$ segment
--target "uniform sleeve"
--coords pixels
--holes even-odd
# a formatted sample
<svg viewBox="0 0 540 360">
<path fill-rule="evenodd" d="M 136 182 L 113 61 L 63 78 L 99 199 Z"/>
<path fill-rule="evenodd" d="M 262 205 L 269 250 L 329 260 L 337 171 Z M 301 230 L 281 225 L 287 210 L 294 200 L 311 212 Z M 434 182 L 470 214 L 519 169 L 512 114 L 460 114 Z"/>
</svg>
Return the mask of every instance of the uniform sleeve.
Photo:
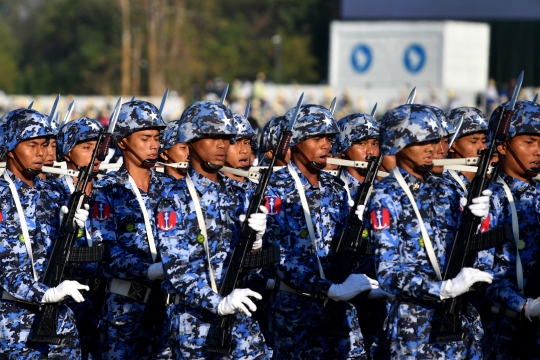
<svg viewBox="0 0 540 360">
<path fill-rule="evenodd" d="M 92 233 L 93 240 L 97 243 L 102 242 L 106 242 L 110 244 L 111 252 L 111 258 L 107 261 L 103 263 L 104 267 L 104 271 L 108 276 L 126 279 L 147 279 L 147 273 L 150 263 L 145 261 L 141 261 L 142 258 L 147 258 L 148 256 L 144 250 L 136 251 L 126 251 L 117 239 L 118 219 L 119 214 L 115 212 L 114 204 L 109 195 L 101 189 L 95 189 L 94 194 L 94 204 L 91 215 Z"/>
<path fill-rule="evenodd" d="M 282 209 L 274 215 L 269 215 L 268 218 L 267 228 L 268 242 L 278 244 L 281 251 L 281 260 L 277 267 L 277 274 L 284 283 L 300 292 L 303 292 L 325 297 L 332 283 L 320 277 L 316 257 L 312 249 L 311 241 L 309 236 L 302 238 L 298 235 L 302 230 L 297 228 L 297 222 L 289 220 L 288 208 Z M 266 196 L 281 199 L 282 208 L 287 195 L 275 188 L 269 188 Z M 305 229 L 301 229 L 307 234 Z"/>
<path fill-rule="evenodd" d="M 374 245 L 376 266 L 380 285 L 384 290 L 396 295 L 403 295 L 421 299 L 423 298 L 440 299 L 440 292 L 441 282 L 437 278 L 429 262 L 419 261 L 412 250 L 417 249 L 418 238 L 408 242 L 403 236 L 405 230 L 399 219 L 402 214 L 399 196 L 394 198 L 378 186 L 374 191 L 368 204 L 367 213 L 371 220 L 367 224 L 370 238 Z M 381 215 L 381 222 L 374 222 L 373 218 L 377 220 L 378 210 Z"/>
<path fill-rule="evenodd" d="M 176 207 L 175 211 L 177 221 L 176 226 L 171 229 L 166 231 L 158 229 L 159 243 L 159 250 L 161 253 L 164 270 L 166 274 L 166 278 L 175 289 L 177 294 L 181 295 L 181 303 L 194 308 L 203 308 L 215 314 L 217 313 L 217 308 L 223 297 L 213 291 L 210 285 L 209 275 L 207 271 L 207 262 L 203 245 L 197 241 L 198 230 L 190 229 L 183 217 L 184 213 L 179 205 L 179 197 L 183 198 L 186 195 L 174 195 Z"/>
</svg>

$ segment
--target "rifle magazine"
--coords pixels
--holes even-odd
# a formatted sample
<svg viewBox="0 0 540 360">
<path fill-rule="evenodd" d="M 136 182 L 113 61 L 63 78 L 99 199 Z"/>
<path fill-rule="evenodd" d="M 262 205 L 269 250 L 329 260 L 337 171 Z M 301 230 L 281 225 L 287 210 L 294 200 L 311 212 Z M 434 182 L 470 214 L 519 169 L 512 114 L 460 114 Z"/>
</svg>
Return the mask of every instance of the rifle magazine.
<svg viewBox="0 0 540 360">
<path fill-rule="evenodd" d="M 471 242 L 470 249 L 471 252 L 476 252 L 496 247 L 503 244 L 508 241 L 503 227 L 501 226 L 484 233 L 477 234 L 473 242 Z"/>
<path fill-rule="evenodd" d="M 74 263 L 87 263 L 100 262 L 109 258 L 110 258 L 110 248 L 109 244 L 102 244 L 102 245 L 91 247 L 76 247 L 71 250 L 69 258 L 69 262 Z"/>
<path fill-rule="evenodd" d="M 273 265 L 280 261 L 280 249 L 278 245 L 273 245 L 268 248 L 255 253 L 249 252 L 246 256 L 244 260 L 243 267 L 245 269 L 255 269 Z"/>
</svg>

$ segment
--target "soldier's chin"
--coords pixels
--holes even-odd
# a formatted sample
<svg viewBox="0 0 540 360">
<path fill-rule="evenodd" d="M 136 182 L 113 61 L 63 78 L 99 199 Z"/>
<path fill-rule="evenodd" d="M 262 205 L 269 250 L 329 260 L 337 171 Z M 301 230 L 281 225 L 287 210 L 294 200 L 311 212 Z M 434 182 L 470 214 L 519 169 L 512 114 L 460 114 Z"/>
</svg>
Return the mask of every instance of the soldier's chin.
<svg viewBox="0 0 540 360">
<path fill-rule="evenodd" d="M 26 167 L 25 172 L 33 176 L 37 176 L 37 175 L 41 174 L 42 171 L 41 166 L 39 169 L 31 168 L 27 168 Z"/>
<path fill-rule="evenodd" d="M 153 158 L 155 159 L 145 159 L 142 163 L 142 165 L 147 167 L 150 168 L 154 167 L 158 161 L 157 158 Z"/>
<path fill-rule="evenodd" d="M 421 172 L 428 172 L 433 170 L 434 166 L 434 164 L 432 163 L 428 164 L 423 164 L 418 167 L 418 170 Z"/>
</svg>

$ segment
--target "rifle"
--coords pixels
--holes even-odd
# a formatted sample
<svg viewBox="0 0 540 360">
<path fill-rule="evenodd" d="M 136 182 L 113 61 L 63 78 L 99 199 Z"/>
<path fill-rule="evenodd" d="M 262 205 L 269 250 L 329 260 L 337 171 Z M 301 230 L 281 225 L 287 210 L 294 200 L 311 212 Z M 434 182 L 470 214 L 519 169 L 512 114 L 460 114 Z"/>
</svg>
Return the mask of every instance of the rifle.
<svg viewBox="0 0 540 360">
<path fill-rule="evenodd" d="M 96 159 L 103 161 L 106 157 L 118 115 L 121 99 L 119 99 L 111 117 L 110 126 L 105 136 L 103 129 L 99 135 L 89 165 L 80 167 L 77 186 L 70 198 L 68 204 L 68 212 L 63 218 L 60 228 L 60 234 L 54 245 L 42 282 L 49 287 L 56 287 L 62 282 L 65 269 L 69 262 L 81 263 L 98 262 L 110 257 L 110 248 L 105 245 L 88 248 L 74 248 L 79 229 L 74 221 L 75 213 L 87 202 L 86 188 L 93 174 L 94 163 Z M 58 321 L 59 303 L 48 303 L 41 306 L 33 322 L 28 340 L 32 342 L 59 345 L 62 339 L 56 333 Z"/>
<path fill-rule="evenodd" d="M 241 228 L 238 242 L 233 251 L 230 263 L 219 291 L 220 295 L 224 296 L 228 295 L 241 284 L 242 276 L 245 270 L 253 269 L 275 264 L 280 258 L 280 249 L 278 245 L 274 245 L 264 251 L 258 252 L 252 252 L 251 248 L 255 239 L 253 238 L 254 232 L 248 225 L 246 220 Z M 262 174 L 254 195 L 250 202 L 246 215 L 247 220 L 252 214 L 257 212 L 265 199 L 266 190 L 275 165 L 276 159 L 284 160 L 287 153 L 292 135 L 292 129 L 298 116 L 303 99 L 304 93 L 300 97 L 293 117 L 291 118 L 287 129 L 281 133 L 276 151 L 267 169 L 261 169 Z M 216 324 L 210 332 L 208 344 L 206 350 L 210 352 L 227 355 L 232 352 L 231 335 L 233 315 L 219 317 Z"/>
<path fill-rule="evenodd" d="M 362 222 L 355 213 L 356 208 L 361 204 L 365 204 L 368 197 L 379 168 L 382 162 L 383 156 L 366 156 L 368 163 L 367 173 L 355 196 L 354 203 L 347 218 L 347 226 L 341 234 L 336 244 L 333 248 L 335 248 L 327 275 L 327 279 L 333 283 L 339 284 L 344 282 L 351 273 L 354 265 L 359 256 L 364 256 L 373 255 L 373 251 L 367 238 L 363 236 L 364 226 Z M 343 326 L 346 315 L 346 302 L 340 302 L 328 299 L 323 312 L 321 324 L 321 331 L 324 335 L 345 338 L 349 337 L 349 330 Z M 355 307 L 360 302 L 367 297 L 368 291 L 359 295 L 356 300 Z"/>
<path fill-rule="evenodd" d="M 452 250 L 449 257 L 447 267 L 443 275 L 443 280 L 455 278 L 464 267 L 473 267 L 478 251 L 485 250 L 496 246 L 504 241 L 504 235 L 497 229 L 478 235 L 478 229 L 481 222 L 480 218 L 473 215 L 467 206 L 463 212 L 460 226 L 455 235 Z M 478 162 L 478 169 L 470 185 L 466 204 L 471 204 L 473 199 L 482 195 L 482 191 L 486 189 L 490 181 L 487 176 L 491 160 L 498 143 L 506 140 L 510 124 L 510 120 L 516 103 L 523 79 L 523 70 L 519 76 L 512 98 L 501 111 L 495 125 L 487 136 L 491 139 L 490 145 L 485 149 L 480 151 L 481 156 Z M 462 327 L 462 315 L 467 304 L 466 293 L 457 297 L 445 300 L 440 320 L 436 321 L 431 332 L 431 341 L 439 342 L 456 341 L 464 339 L 467 333 Z"/>
</svg>

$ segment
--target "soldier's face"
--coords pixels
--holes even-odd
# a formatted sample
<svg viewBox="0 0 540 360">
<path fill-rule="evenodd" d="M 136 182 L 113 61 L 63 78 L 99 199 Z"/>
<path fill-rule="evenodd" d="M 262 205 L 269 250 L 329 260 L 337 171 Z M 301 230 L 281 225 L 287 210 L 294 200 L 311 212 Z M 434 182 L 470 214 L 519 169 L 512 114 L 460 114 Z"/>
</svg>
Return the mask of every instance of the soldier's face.
<svg viewBox="0 0 540 360">
<path fill-rule="evenodd" d="M 148 129 L 135 132 L 120 141 L 118 144 L 121 149 L 128 151 L 123 151 L 123 156 L 126 162 L 130 162 L 138 165 L 145 160 L 156 160 L 157 158 L 159 146 L 159 130 L 155 129 Z"/>
<path fill-rule="evenodd" d="M 420 170 L 422 165 L 431 165 L 433 161 L 433 158 L 438 141 L 427 141 L 421 143 L 409 145 L 396 154 L 396 161 L 397 165 L 415 176 L 419 177 L 424 176 Z"/>
<path fill-rule="evenodd" d="M 185 143 L 178 143 L 174 145 L 169 149 L 162 155 L 167 161 L 174 162 L 188 162 L 189 158 L 189 148 L 187 144 Z"/>
<path fill-rule="evenodd" d="M 13 150 L 8 153 L 8 161 L 14 164 L 14 165 L 21 173 L 26 169 L 41 170 L 48 153 L 49 139 L 42 137 L 23 141 L 16 146 Z M 16 157 L 17 161 L 11 161 Z"/>
<path fill-rule="evenodd" d="M 307 139 L 295 146 L 296 150 L 293 149 L 292 153 L 293 155 L 293 160 L 298 160 L 303 163 L 306 164 L 313 161 L 320 164 L 327 164 L 327 159 L 330 153 L 331 145 L 331 137 L 327 136 L 316 136 Z"/>
<path fill-rule="evenodd" d="M 66 157 L 68 164 L 71 168 L 75 168 L 77 166 L 88 166 L 91 160 L 93 152 L 98 141 L 92 140 L 93 141 L 88 141 L 77 144 L 68 154 Z M 99 170 L 99 160 L 95 159 L 93 170 L 94 172 Z"/>
<path fill-rule="evenodd" d="M 379 139 L 368 139 L 359 142 L 350 147 L 345 153 L 345 158 L 356 161 L 365 161 L 366 156 L 379 156 Z"/>
<path fill-rule="evenodd" d="M 449 151 L 452 158 L 457 158 L 478 157 L 478 151 L 486 148 L 486 134 L 482 133 L 475 133 L 468 135 L 464 136 L 456 140 Z"/>
<path fill-rule="evenodd" d="M 527 174 L 527 169 L 536 169 L 540 167 L 540 135 L 517 135 L 506 143 L 501 144 L 497 146 L 501 163 L 502 170 L 509 175 L 519 179 L 526 180 L 525 177 L 530 177 L 535 174 Z"/>
<path fill-rule="evenodd" d="M 45 161 L 45 165 L 52 165 L 56 159 L 56 139 L 52 138 L 49 140 L 48 153 Z"/>
<path fill-rule="evenodd" d="M 449 139 L 450 138 L 447 137 L 443 138 L 436 144 L 435 151 L 433 158 L 436 159 L 445 159 L 448 153 L 449 147 L 448 148 L 449 143 Z M 433 172 L 438 173 L 442 173 L 445 167 L 441 166 L 436 166 L 433 168 Z"/>
<path fill-rule="evenodd" d="M 194 152 L 191 157 L 192 161 L 201 161 L 201 163 L 209 162 L 214 165 L 221 166 L 225 164 L 230 143 L 230 137 L 226 135 L 219 135 L 194 141 L 191 144 L 194 150 Z"/>
<path fill-rule="evenodd" d="M 252 152 L 251 147 L 251 139 L 246 138 L 244 139 L 237 139 L 236 143 L 229 146 L 227 153 L 227 163 L 231 165 L 231 167 L 237 168 L 238 167 L 245 167 L 251 165 L 251 156 Z"/>
</svg>

